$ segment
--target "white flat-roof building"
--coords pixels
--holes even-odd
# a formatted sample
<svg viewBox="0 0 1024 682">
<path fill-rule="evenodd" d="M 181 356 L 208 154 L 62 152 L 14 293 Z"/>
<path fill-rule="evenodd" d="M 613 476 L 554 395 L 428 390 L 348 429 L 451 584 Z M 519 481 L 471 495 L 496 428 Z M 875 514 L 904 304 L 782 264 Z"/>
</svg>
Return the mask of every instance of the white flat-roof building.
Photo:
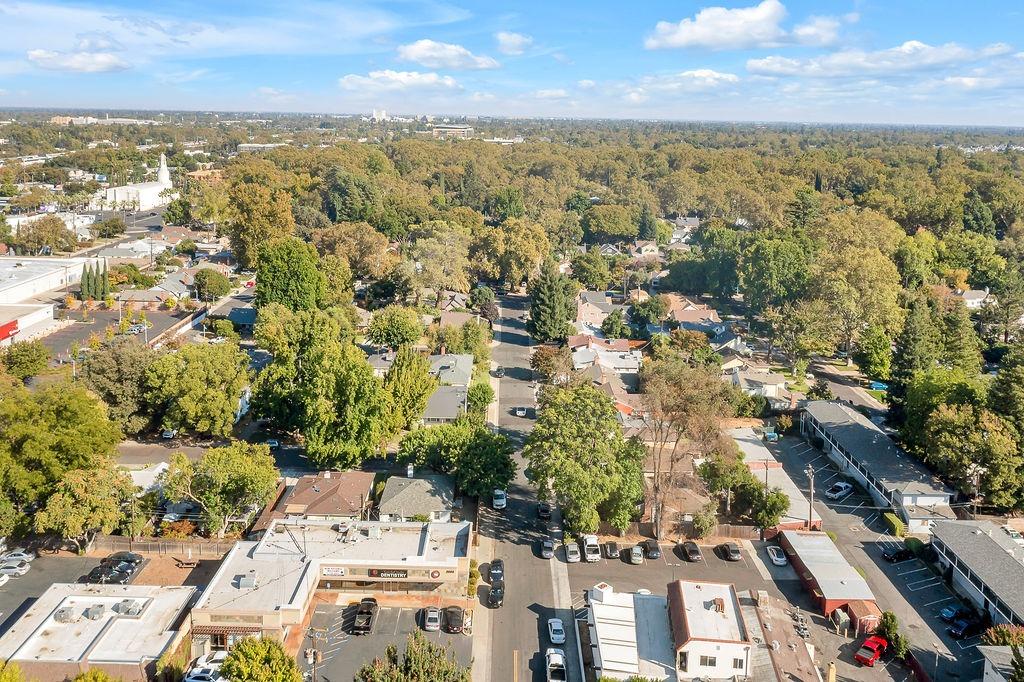
<svg viewBox="0 0 1024 682">
<path fill-rule="evenodd" d="M 0 305 L 24 303 L 31 298 L 54 290 L 71 286 L 80 282 L 82 274 L 87 263 L 95 267 L 100 266 L 102 259 L 82 257 L 58 258 L 38 258 L 11 256 L 2 256 L 0 260 Z"/>
<path fill-rule="evenodd" d="M 92 199 L 90 207 L 96 210 L 115 209 L 128 207 L 137 211 L 143 211 L 166 205 L 173 199 L 177 198 L 177 194 L 170 191 L 173 187 L 165 155 L 161 154 L 156 180 L 112 187 L 99 191 Z"/>
<path fill-rule="evenodd" d="M 738 597 L 732 584 L 683 580 L 668 583 L 667 607 L 675 653 L 675 663 L 678 680 L 701 679 L 726 680 L 747 677 L 751 668 L 751 654 L 753 643 L 742 615 Z"/>
<path fill-rule="evenodd" d="M 674 655 L 666 615 L 666 597 L 658 595 L 616 592 L 611 585 L 603 582 L 588 590 L 587 625 L 594 670 L 597 677 L 622 680 L 637 676 L 654 680 L 677 680 L 673 663 Z"/>
<path fill-rule="evenodd" d="M 105 585 L 90 585 L 57 583 L 50 586 L 28 609 L 0 639 L 0 661 L 15 662 L 29 679 L 69 679 L 87 670 L 97 668 L 125 681 L 155 679 L 155 663 L 164 652 L 176 646 L 180 623 L 186 608 L 196 591 L 194 587 L 181 586 Z"/>
</svg>

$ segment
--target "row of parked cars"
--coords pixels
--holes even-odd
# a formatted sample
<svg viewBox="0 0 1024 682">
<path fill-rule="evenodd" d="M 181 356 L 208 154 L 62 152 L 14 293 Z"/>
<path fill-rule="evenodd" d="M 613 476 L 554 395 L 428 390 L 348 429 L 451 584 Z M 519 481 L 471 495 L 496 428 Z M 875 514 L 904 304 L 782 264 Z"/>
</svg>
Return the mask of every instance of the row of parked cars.
<svg viewBox="0 0 1024 682">
<path fill-rule="evenodd" d="M 13 577 L 19 577 L 25 575 L 30 570 L 32 561 L 36 558 L 36 554 L 30 550 L 22 548 L 14 548 L 10 550 L 6 550 L 5 542 L 0 538 L 0 581 L 0 585 L 7 583 Z"/>
<path fill-rule="evenodd" d="M 145 560 L 141 555 L 126 551 L 116 552 L 101 560 L 100 564 L 94 568 L 84 577 L 83 582 L 90 584 L 116 584 L 123 585 L 128 584 L 141 567 Z"/>
</svg>

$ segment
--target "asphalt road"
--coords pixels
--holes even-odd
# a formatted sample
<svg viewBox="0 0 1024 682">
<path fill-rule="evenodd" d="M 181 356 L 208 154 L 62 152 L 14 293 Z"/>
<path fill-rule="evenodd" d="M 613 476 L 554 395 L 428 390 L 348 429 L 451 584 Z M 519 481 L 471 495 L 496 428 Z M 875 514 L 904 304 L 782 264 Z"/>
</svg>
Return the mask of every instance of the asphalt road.
<svg viewBox="0 0 1024 682">
<path fill-rule="evenodd" d="M 809 370 L 816 376 L 825 378 L 833 394 L 839 399 L 857 406 L 865 407 L 872 411 L 872 415 L 884 415 L 887 411 L 887 407 L 872 396 L 861 385 L 857 377 L 848 375 L 841 372 L 835 366 L 828 363 L 819 361 L 812 364 Z"/>
</svg>

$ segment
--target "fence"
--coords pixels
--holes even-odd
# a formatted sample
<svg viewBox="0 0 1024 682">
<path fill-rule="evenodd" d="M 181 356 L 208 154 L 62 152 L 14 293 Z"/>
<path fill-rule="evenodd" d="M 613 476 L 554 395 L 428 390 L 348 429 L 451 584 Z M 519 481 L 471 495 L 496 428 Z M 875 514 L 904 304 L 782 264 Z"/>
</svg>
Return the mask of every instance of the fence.
<svg viewBox="0 0 1024 682">
<path fill-rule="evenodd" d="M 194 540 L 168 540 L 149 538 L 131 540 L 127 537 L 106 535 L 99 534 L 94 538 L 91 549 L 103 552 L 130 551 L 146 554 L 173 555 L 182 559 L 191 553 L 192 558 L 221 558 L 235 545 L 234 541 Z"/>
</svg>

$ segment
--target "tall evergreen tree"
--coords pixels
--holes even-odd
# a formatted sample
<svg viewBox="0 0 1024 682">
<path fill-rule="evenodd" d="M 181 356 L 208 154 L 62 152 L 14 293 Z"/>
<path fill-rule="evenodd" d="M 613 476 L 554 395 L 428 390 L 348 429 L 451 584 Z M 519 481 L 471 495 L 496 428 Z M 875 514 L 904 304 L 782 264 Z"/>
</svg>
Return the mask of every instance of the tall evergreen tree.
<svg viewBox="0 0 1024 682">
<path fill-rule="evenodd" d="M 527 326 L 530 333 L 539 341 L 564 340 L 570 332 L 570 324 L 576 313 L 576 305 L 573 286 L 569 278 L 559 273 L 553 261 L 548 261 L 543 265 L 539 276 L 533 282 L 530 289 L 531 298 L 530 319 Z"/>
<path fill-rule="evenodd" d="M 905 404 L 907 387 L 917 372 L 934 366 L 940 357 L 941 347 L 941 338 L 933 317 L 932 309 L 926 299 L 920 297 L 912 303 L 902 331 L 897 339 L 892 361 L 891 376 L 888 393 L 891 419 L 900 425 L 905 418 Z"/>
<path fill-rule="evenodd" d="M 397 352 L 394 361 L 385 378 L 384 385 L 391 395 L 400 428 L 408 429 L 422 416 L 430 396 L 437 387 L 438 380 L 430 374 L 430 364 L 427 358 L 408 345 L 402 345 Z"/>
<path fill-rule="evenodd" d="M 995 412 L 1007 418 L 1020 434 L 1024 434 L 1024 345 L 1018 344 L 1003 358 L 997 374 L 990 388 L 989 400 L 990 408 Z"/>
<path fill-rule="evenodd" d="M 93 286 L 92 267 L 90 263 L 87 263 L 83 271 L 80 283 L 82 301 L 83 300 L 95 299 L 95 294 L 93 290 Z"/>
<path fill-rule="evenodd" d="M 638 237 L 639 240 L 655 241 L 657 234 L 657 224 L 655 216 L 649 207 L 645 205 L 641 213 L 639 222 Z"/>
<path fill-rule="evenodd" d="M 981 370 L 982 358 L 980 350 L 980 341 L 975 331 L 973 323 L 965 306 L 962 302 L 957 301 L 948 307 L 943 315 L 942 324 L 943 345 L 941 361 L 944 365 L 952 369 L 959 369 L 969 376 L 975 375 Z"/>
<path fill-rule="evenodd" d="M 101 297 L 105 299 L 111 292 L 106 260 L 104 260 L 102 269 L 101 280 Z"/>
</svg>

